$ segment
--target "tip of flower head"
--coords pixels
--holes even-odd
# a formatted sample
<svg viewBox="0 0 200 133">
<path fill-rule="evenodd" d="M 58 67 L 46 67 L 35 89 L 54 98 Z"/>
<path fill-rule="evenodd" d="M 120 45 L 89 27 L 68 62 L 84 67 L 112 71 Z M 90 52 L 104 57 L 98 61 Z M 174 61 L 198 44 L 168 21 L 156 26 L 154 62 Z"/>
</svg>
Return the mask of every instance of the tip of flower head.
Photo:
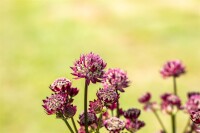
<svg viewBox="0 0 200 133">
<path fill-rule="evenodd" d="M 138 100 L 140 103 L 145 103 L 149 102 L 151 98 L 151 94 L 148 92 L 145 93 L 145 94 L 141 96 Z"/>
</svg>

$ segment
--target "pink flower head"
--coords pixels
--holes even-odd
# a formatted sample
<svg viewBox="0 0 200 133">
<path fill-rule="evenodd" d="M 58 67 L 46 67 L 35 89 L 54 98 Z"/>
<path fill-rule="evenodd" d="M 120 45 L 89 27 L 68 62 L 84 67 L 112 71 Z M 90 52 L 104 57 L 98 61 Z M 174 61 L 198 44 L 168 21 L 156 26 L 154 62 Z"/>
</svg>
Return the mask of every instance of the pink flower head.
<svg viewBox="0 0 200 133">
<path fill-rule="evenodd" d="M 185 73 L 185 67 L 180 60 L 171 60 L 173 61 L 169 61 L 165 64 L 164 65 L 161 71 L 160 70 L 161 75 L 165 78 L 173 76 L 174 77 L 178 77 L 182 74 Z"/>
<path fill-rule="evenodd" d="M 88 125 L 90 125 L 96 123 L 97 119 L 97 117 L 95 113 L 91 112 L 87 112 L 88 118 Z M 83 112 L 80 116 L 79 114 L 79 124 L 82 126 L 86 125 L 85 124 L 85 116 Z"/>
<path fill-rule="evenodd" d="M 110 69 L 104 74 L 103 83 L 104 88 L 112 88 L 118 90 L 122 92 L 124 92 L 124 88 L 127 88 L 129 86 L 129 82 L 130 82 L 128 79 L 127 75 L 123 70 L 116 68 L 112 68 L 114 69 Z"/>
<path fill-rule="evenodd" d="M 126 111 L 124 111 L 124 117 L 132 120 L 137 119 L 139 116 L 141 111 L 138 109 L 135 108 L 131 108 Z"/>
<path fill-rule="evenodd" d="M 99 92 L 98 90 L 97 95 L 98 99 L 99 99 L 105 104 L 111 104 L 116 102 L 119 98 L 119 94 L 117 94 L 116 90 L 107 88 L 105 89 L 99 89 Z"/>
<path fill-rule="evenodd" d="M 151 94 L 148 92 L 146 93 L 139 98 L 138 101 L 141 103 L 148 103 L 149 102 L 151 98 Z"/>
<path fill-rule="evenodd" d="M 126 126 L 125 126 L 128 131 L 132 133 L 134 133 L 140 129 L 145 126 L 145 123 L 142 121 L 135 119 L 137 120 L 133 120 L 127 119 L 126 122 Z"/>
<path fill-rule="evenodd" d="M 194 94 L 193 92 L 193 96 L 191 92 L 188 100 L 186 103 L 185 107 L 188 113 L 194 112 L 198 110 L 200 110 L 200 94 L 196 93 Z"/>
<path fill-rule="evenodd" d="M 71 97 L 73 97 L 77 95 L 79 91 L 77 88 L 74 88 L 72 87 L 67 89 L 67 94 Z"/>
<path fill-rule="evenodd" d="M 157 103 L 155 102 L 149 102 L 145 104 L 143 108 L 145 111 L 153 111 L 158 109 L 159 107 Z"/>
<path fill-rule="evenodd" d="M 200 110 L 199 110 L 195 112 L 191 112 L 191 113 L 190 116 L 191 114 L 191 119 L 195 124 L 200 125 Z"/>
<path fill-rule="evenodd" d="M 161 109 L 165 112 L 170 114 L 175 112 L 179 109 L 181 109 L 181 101 L 179 97 L 173 94 L 167 93 L 163 94 L 161 97 L 162 101 L 161 105 Z"/>
<path fill-rule="evenodd" d="M 113 110 L 117 108 L 117 102 L 111 104 L 107 104 L 106 107 L 111 110 Z"/>
<path fill-rule="evenodd" d="M 78 133 L 87 133 L 85 131 L 85 127 L 83 126 L 81 126 L 78 131 Z"/>
<path fill-rule="evenodd" d="M 122 130 L 123 130 L 125 126 L 125 122 L 124 121 L 119 119 L 120 118 L 114 117 L 112 117 L 104 121 L 104 125 L 107 130 L 111 132 L 118 133 Z"/>
<path fill-rule="evenodd" d="M 69 119 L 67 118 L 72 118 L 76 113 L 77 109 L 76 106 L 70 105 L 66 105 L 63 110 L 63 114 L 65 117 L 65 118 Z"/>
<path fill-rule="evenodd" d="M 66 95 L 62 94 L 53 94 L 49 97 L 48 97 L 44 100 L 43 101 L 43 105 L 42 105 L 44 108 L 47 114 L 50 115 L 58 113 L 62 111 L 63 109 L 63 107 L 66 101 Z"/>
<path fill-rule="evenodd" d="M 97 99 L 98 100 L 90 101 L 89 107 L 89 111 L 94 113 L 97 114 L 101 112 L 102 112 L 103 106 L 102 102 L 101 101 Z"/>
<path fill-rule="evenodd" d="M 53 91 L 57 93 L 64 92 L 66 92 L 67 89 L 71 87 L 71 81 L 69 79 L 63 78 L 59 78 L 57 79 L 51 84 L 49 88 Z"/>
<path fill-rule="evenodd" d="M 104 68 L 106 67 L 106 64 L 99 55 L 95 54 L 91 52 L 92 53 L 86 54 L 84 54 L 80 56 L 79 60 L 75 61 L 74 66 L 70 68 L 74 71 L 73 72 L 72 75 L 76 76 L 78 80 L 78 78 L 85 78 L 87 82 L 88 86 L 91 80 L 92 83 L 101 82 L 104 72 Z"/>
</svg>

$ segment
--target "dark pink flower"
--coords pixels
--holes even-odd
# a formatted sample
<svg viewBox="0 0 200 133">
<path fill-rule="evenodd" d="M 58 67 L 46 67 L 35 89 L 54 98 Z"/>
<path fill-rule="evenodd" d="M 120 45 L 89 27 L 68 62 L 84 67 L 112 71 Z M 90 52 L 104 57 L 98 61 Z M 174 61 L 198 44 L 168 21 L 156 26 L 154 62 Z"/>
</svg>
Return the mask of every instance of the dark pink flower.
<svg viewBox="0 0 200 133">
<path fill-rule="evenodd" d="M 71 118 L 75 115 L 77 110 L 76 106 L 70 105 L 66 105 L 63 110 L 63 114 L 65 117 L 66 118 Z"/>
<path fill-rule="evenodd" d="M 135 119 L 137 120 L 133 120 L 127 119 L 126 122 L 126 126 L 125 126 L 128 131 L 132 133 L 134 133 L 140 129 L 145 126 L 145 123 L 142 121 Z"/>
<path fill-rule="evenodd" d="M 78 133 L 87 133 L 85 131 L 85 127 L 83 126 L 81 126 L 78 131 Z"/>
<path fill-rule="evenodd" d="M 196 94 L 198 93 L 192 95 L 190 94 L 188 101 L 186 103 L 185 107 L 188 113 L 194 112 L 200 109 L 200 94 Z"/>
<path fill-rule="evenodd" d="M 195 124 L 200 125 L 200 110 L 198 111 L 192 112 L 190 113 L 191 117 L 191 119 Z"/>
<path fill-rule="evenodd" d="M 133 108 L 131 108 L 126 111 L 124 111 L 124 117 L 132 120 L 135 119 L 137 119 L 139 116 L 141 111 L 139 109 Z"/>
<path fill-rule="evenodd" d="M 98 90 L 97 95 L 98 99 L 99 99 L 105 104 L 111 104 L 116 102 L 119 98 L 119 94 L 117 94 L 116 90 L 107 88 L 105 89 L 99 89 L 99 92 Z"/>
<path fill-rule="evenodd" d="M 104 74 L 103 83 L 104 88 L 112 88 L 118 90 L 122 92 L 124 92 L 124 88 L 128 87 L 129 85 L 129 81 L 126 73 L 122 70 L 118 68 L 112 68 L 114 69 L 110 69 Z"/>
<path fill-rule="evenodd" d="M 97 117 L 95 113 L 91 112 L 87 112 L 88 118 L 88 125 L 89 125 L 93 124 L 97 122 Z M 79 114 L 79 124 L 82 126 L 86 125 L 85 124 L 85 117 L 83 112 L 80 116 Z"/>
<path fill-rule="evenodd" d="M 71 81 L 69 79 L 63 78 L 59 78 L 57 79 L 51 84 L 49 88 L 53 91 L 57 93 L 64 92 L 66 92 L 69 87 L 70 89 L 71 85 Z"/>
<path fill-rule="evenodd" d="M 149 102 L 145 104 L 143 108 L 145 111 L 153 111 L 158 109 L 159 107 L 157 103 L 155 102 Z"/>
<path fill-rule="evenodd" d="M 104 121 L 104 125 L 107 130 L 111 132 L 117 133 L 124 129 L 125 125 L 125 122 L 124 121 L 119 119 L 120 118 L 114 117 L 112 117 Z"/>
<path fill-rule="evenodd" d="M 55 114 L 61 112 L 63 109 L 63 107 L 66 101 L 66 95 L 62 94 L 53 94 L 49 97 L 47 97 L 44 101 L 43 99 L 43 103 L 42 107 L 43 106 L 45 110 L 48 115 Z"/>
<path fill-rule="evenodd" d="M 164 65 L 161 71 L 160 70 L 161 75 L 165 78 L 173 76 L 174 77 L 178 77 L 182 74 L 185 73 L 185 67 L 180 60 L 171 60 L 173 61 L 169 61 L 165 64 Z"/>
<path fill-rule="evenodd" d="M 90 101 L 89 104 L 89 111 L 94 113 L 97 114 L 101 112 L 102 112 L 103 106 L 102 102 L 101 101 L 97 99 L 98 100 Z"/>
<path fill-rule="evenodd" d="M 79 91 L 77 88 L 74 88 L 72 87 L 67 89 L 67 94 L 71 97 L 73 97 L 77 95 Z"/>
<path fill-rule="evenodd" d="M 78 60 L 75 62 L 73 67 L 70 68 L 74 71 L 73 72 L 72 75 L 76 76 L 77 80 L 79 78 L 85 78 L 87 82 L 88 86 L 91 80 L 92 83 L 101 82 L 104 73 L 104 69 L 106 66 L 106 64 L 99 55 L 95 54 L 91 52 L 92 53 L 86 54 L 84 54 L 80 56 L 79 60 Z"/>
<path fill-rule="evenodd" d="M 138 101 L 141 103 L 145 103 L 149 102 L 151 98 L 151 94 L 148 92 L 146 93 L 139 98 Z"/>
<path fill-rule="evenodd" d="M 169 93 L 166 93 L 162 95 L 161 98 L 162 99 L 161 108 L 164 112 L 169 113 L 169 114 L 174 113 L 178 110 L 181 109 L 181 101 L 179 97 L 173 94 Z"/>
<path fill-rule="evenodd" d="M 113 110 L 117 108 L 117 103 L 115 102 L 116 103 L 108 104 L 107 103 L 106 107 L 111 110 Z"/>
</svg>

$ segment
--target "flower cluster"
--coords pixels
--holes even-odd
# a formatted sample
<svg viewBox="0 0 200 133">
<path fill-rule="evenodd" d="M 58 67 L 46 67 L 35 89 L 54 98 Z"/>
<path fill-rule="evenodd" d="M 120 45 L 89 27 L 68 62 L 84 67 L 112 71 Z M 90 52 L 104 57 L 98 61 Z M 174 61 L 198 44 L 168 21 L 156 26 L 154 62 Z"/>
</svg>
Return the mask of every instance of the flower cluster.
<svg viewBox="0 0 200 133">
<path fill-rule="evenodd" d="M 53 91 L 52 95 L 43 101 L 43 106 L 45 110 L 48 115 L 55 114 L 58 118 L 62 118 L 65 122 L 71 133 L 75 133 L 67 120 L 71 118 L 74 129 L 76 133 L 90 133 L 95 132 L 99 133 L 101 128 L 105 128 L 111 133 L 119 133 L 126 130 L 132 133 L 137 131 L 146 125 L 143 121 L 137 120 L 141 112 L 140 110 L 135 108 L 131 108 L 125 111 L 120 106 L 119 100 L 121 92 L 125 92 L 125 88 L 129 87 L 130 82 L 126 73 L 124 70 L 117 68 L 111 68 L 106 71 L 105 68 L 107 64 L 103 60 L 100 56 L 91 52 L 92 53 L 86 54 L 82 54 L 79 59 L 75 61 L 74 65 L 71 68 L 73 72 L 71 73 L 76 79 L 85 78 L 84 99 L 84 112 L 80 114 L 78 122 L 80 126 L 78 130 L 72 116 L 76 115 L 77 107 L 72 104 L 75 96 L 78 94 L 79 90 L 76 88 L 72 87 L 72 83 L 69 79 L 63 78 L 59 78 L 52 83 L 49 88 Z M 87 94 L 89 90 L 88 88 L 91 83 L 96 84 L 97 82 L 101 83 L 102 87 L 97 90 L 96 95 L 97 98 L 92 101 L 89 101 L 89 107 L 87 107 Z M 122 119 L 119 117 L 124 117 Z"/>
<path fill-rule="evenodd" d="M 70 80 L 65 78 L 58 78 L 51 84 L 49 88 L 55 93 L 51 95 L 52 96 L 45 98 L 47 99 L 43 100 L 43 106 L 45 110 L 48 115 L 57 114 L 55 115 L 59 118 L 67 118 L 65 119 L 72 118 L 76 113 L 76 105 L 75 107 L 72 103 L 73 101 L 73 97 L 77 95 L 79 91 L 78 90 L 77 88 L 72 87 L 72 84 Z"/>
</svg>

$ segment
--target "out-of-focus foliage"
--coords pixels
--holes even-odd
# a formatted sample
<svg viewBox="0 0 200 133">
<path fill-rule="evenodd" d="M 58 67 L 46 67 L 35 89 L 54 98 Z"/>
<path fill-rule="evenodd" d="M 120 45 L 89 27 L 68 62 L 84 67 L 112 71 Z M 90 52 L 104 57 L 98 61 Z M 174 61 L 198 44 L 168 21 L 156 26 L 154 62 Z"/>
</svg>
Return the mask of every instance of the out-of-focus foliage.
<svg viewBox="0 0 200 133">
<path fill-rule="evenodd" d="M 178 91 L 184 102 L 187 99 L 185 93 L 190 90 L 199 90 L 200 86 L 199 82 L 200 68 L 200 0 L 169 0 L 165 1 L 153 0 L 117 0 L 113 1 L 103 0 L 88 0 L 84 1 L 80 0 L 0 0 L 0 7 L 0 103 L 1 107 L 0 112 L 0 133 L 6 133 L 10 132 L 19 133 L 53 133 L 58 132 L 62 133 L 67 132 L 66 127 L 62 121 L 46 115 L 42 107 L 42 100 L 49 92 L 48 87 L 55 78 L 65 76 L 72 79 L 69 66 L 72 66 L 75 59 L 79 58 L 80 54 L 92 51 L 99 54 L 108 64 L 108 68 L 113 67 L 119 67 L 127 71 L 132 84 L 129 88 L 126 89 L 126 93 L 121 97 L 120 102 L 125 109 L 131 106 L 141 108 L 136 99 L 145 91 L 149 91 L 153 92 L 154 100 L 158 99 L 159 94 L 166 91 L 172 91 L 172 83 L 170 79 L 163 80 L 159 74 L 159 70 L 164 62 L 169 59 L 181 59 L 186 66 L 187 74 L 178 79 Z M 142 114 L 141 118 L 148 124 L 141 132 L 155 132 L 155 129 L 159 129 L 159 124 L 155 121 L 154 116 L 147 112 Z M 83 85 L 84 81 L 77 81 L 73 80 L 73 84 L 80 88 L 80 92 L 75 101 L 78 106 L 78 113 L 82 112 L 83 108 Z M 89 89 L 89 99 L 93 100 L 98 86 L 91 85 Z M 180 122 L 177 124 L 181 127 L 185 125 L 186 115 L 179 113 L 178 118 Z M 170 118 L 164 116 L 165 124 L 169 123 Z M 168 124 L 166 128 L 171 128 Z M 177 132 L 181 132 L 182 127 Z"/>
</svg>

